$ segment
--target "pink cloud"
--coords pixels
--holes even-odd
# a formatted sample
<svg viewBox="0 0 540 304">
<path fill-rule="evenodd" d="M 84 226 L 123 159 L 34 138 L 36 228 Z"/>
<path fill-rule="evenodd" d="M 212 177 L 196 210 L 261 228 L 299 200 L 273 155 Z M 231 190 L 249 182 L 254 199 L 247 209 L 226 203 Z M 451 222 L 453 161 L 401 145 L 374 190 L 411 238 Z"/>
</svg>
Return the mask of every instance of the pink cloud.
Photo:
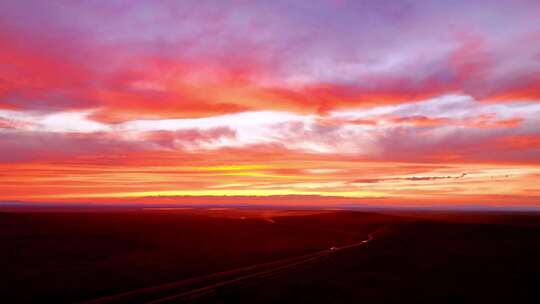
<svg viewBox="0 0 540 304">
<path fill-rule="evenodd" d="M 222 139 L 234 139 L 236 136 L 236 132 L 230 128 L 224 127 L 218 127 L 206 130 L 194 129 L 190 129 L 174 131 L 158 131 L 146 132 L 144 135 L 145 140 L 152 142 L 164 147 L 171 148 L 178 148 L 178 146 L 187 145 L 199 145 L 204 143 L 211 144 Z"/>
<path fill-rule="evenodd" d="M 532 29 L 539 28 L 534 13 L 536 2 L 524 1 L 516 17 L 507 14 L 508 8 L 517 5 L 506 1 L 490 6 L 487 16 L 483 6 L 459 1 L 452 6 L 442 3 L 429 5 L 412 2 L 408 5 L 386 1 L 358 10 L 352 1 L 335 7 L 323 1 L 312 4 L 298 2 L 290 7 L 277 3 L 262 4 L 239 2 L 232 7 L 224 4 L 161 3 L 152 5 L 137 1 L 124 5 L 104 4 L 94 5 L 67 2 L 52 6 L 37 2 L 32 7 L 13 1 L 6 1 L 1 8 L 5 25 L 0 33 L 0 60 L 3 64 L 0 74 L 0 107 L 16 109 L 55 111 L 59 110 L 100 108 L 93 118 L 103 121 L 114 122 L 142 118 L 177 117 L 204 117 L 218 114 L 270 109 L 323 114 L 331 110 L 405 103 L 447 94 L 461 93 L 483 100 L 513 101 L 539 99 L 540 49 L 530 44 L 525 48 L 511 47 L 536 39 Z M 332 22 L 325 27 L 319 27 L 321 18 Z M 311 6 L 311 15 L 304 9 Z"/>
</svg>

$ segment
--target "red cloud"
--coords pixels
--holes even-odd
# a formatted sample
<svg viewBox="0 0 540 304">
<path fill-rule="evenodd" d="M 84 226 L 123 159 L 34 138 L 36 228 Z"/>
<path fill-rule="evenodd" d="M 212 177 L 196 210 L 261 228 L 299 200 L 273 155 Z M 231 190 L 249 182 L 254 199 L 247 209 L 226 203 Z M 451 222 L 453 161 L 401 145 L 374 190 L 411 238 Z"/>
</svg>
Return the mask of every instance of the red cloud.
<svg viewBox="0 0 540 304">
<path fill-rule="evenodd" d="M 540 135 L 534 134 L 530 135 L 518 135 L 506 136 L 499 139 L 497 141 L 499 147 L 505 149 L 516 149 L 520 150 L 525 149 L 540 149 Z"/>
</svg>

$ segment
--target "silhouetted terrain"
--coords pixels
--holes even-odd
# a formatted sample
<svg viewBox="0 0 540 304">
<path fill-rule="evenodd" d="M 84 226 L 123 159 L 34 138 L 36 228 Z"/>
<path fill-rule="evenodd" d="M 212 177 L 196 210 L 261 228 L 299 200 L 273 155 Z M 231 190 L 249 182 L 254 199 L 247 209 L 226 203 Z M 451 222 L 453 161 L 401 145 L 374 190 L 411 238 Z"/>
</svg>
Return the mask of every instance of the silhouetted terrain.
<svg viewBox="0 0 540 304">
<path fill-rule="evenodd" d="M 65 303 L 85 301 L 203 276 L 203 280 L 188 288 L 211 286 L 192 296 L 165 298 L 188 290 L 180 289 L 158 290 L 139 298 L 136 291 L 131 302 L 145 302 L 151 299 L 159 302 L 244 303 L 379 303 L 425 302 L 429 303 L 492 302 L 536 303 L 535 289 L 540 283 L 540 216 L 533 214 L 473 213 L 403 213 L 383 214 L 359 212 L 318 212 L 246 210 L 200 210 L 164 211 L 140 211 L 77 213 L 0 213 L 1 256 L 3 296 L 7 303 L 25 303 L 44 302 Z M 273 261 L 284 261 L 279 263 L 206 279 L 205 275 Z M 289 258 L 305 256 L 309 258 L 289 262 Z M 363 246 L 346 247 L 356 243 Z M 369 242 L 361 243 L 369 236 Z"/>
<path fill-rule="evenodd" d="M 368 248 L 360 248 L 338 254 L 324 263 L 297 273 L 258 285 L 254 288 L 232 291 L 231 294 L 223 293 L 221 297 L 237 302 L 276 303 L 283 299 L 295 303 L 311 303 L 315 302 L 330 303 L 400 303 L 404 302 L 419 303 L 461 303 L 465 302 L 486 303 L 538 303 L 538 295 L 535 290 L 540 282 L 540 264 L 538 260 L 540 250 L 538 229 L 492 225 L 450 224 L 421 222 L 399 227 L 399 230 L 378 241 L 374 241 Z"/>
</svg>

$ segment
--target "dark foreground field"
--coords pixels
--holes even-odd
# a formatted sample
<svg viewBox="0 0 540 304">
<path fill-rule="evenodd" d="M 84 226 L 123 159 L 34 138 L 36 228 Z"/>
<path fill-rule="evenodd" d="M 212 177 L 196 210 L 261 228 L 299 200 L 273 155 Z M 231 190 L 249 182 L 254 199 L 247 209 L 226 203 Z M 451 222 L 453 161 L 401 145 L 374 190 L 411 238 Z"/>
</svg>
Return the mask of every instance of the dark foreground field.
<svg viewBox="0 0 540 304">
<path fill-rule="evenodd" d="M 1 301 L 5 303 L 67 303 L 93 301 L 92 303 L 171 303 L 184 302 L 207 303 L 399 303 L 407 302 L 440 303 L 540 303 L 537 289 L 540 284 L 540 215 L 520 213 L 376 213 L 340 211 L 215 210 L 196 209 L 192 210 L 162 210 L 99 212 L 0 213 L 0 279 Z"/>
</svg>

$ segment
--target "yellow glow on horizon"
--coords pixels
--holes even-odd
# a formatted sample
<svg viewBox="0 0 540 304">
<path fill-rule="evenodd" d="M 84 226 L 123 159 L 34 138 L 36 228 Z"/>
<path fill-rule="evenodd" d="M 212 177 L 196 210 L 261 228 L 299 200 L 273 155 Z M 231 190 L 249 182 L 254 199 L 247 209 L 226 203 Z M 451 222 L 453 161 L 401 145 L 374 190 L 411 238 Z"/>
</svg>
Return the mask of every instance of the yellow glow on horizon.
<svg viewBox="0 0 540 304">
<path fill-rule="evenodd" d="M 299 191 L 292 189 L 238 189 L 234 190 L 226 189 L 211 189 L 207 190 L 175 190 L 153 191 L 130 192 L 112 193 L 75 194 L 53 195 L 46 196 L 49 198 L 137 198 L 150 197 L 185 196 L 237 196 L 242 197 L 259 196 L 263 197 L 268 196 L 301 195 L 309 195 L 328 196 L 339 197 L 362 198 L 375 198 L 387 196 L 380 192 L 366 191 L 347 191 L 343 192 L 317 191 Z"/>
<path fill-rule="evenodd" d="M 183 169 L 188 169 L 199 171 L 234 171 L 255 170 L 267 169 L 271 168 L 271 166 L 265 165 L 223 165 L 219 166 L 204 166 L 184 167 Z"/>
</svg>

